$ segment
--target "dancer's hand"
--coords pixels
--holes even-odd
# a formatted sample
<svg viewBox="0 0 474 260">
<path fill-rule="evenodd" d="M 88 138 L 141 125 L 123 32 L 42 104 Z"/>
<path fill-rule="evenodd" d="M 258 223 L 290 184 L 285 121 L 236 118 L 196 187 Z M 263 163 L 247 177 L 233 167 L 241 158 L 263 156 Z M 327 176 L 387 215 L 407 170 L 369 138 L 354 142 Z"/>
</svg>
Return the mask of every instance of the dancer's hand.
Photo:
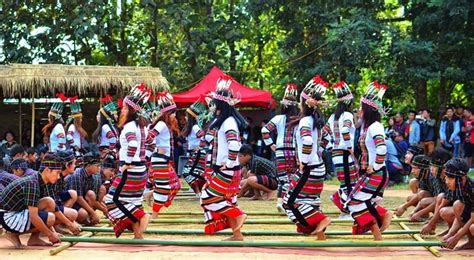
<svg viewBox="0 0 474 260">
<path fill-rule="evenodd" d="M 299 168 L 300 172 L 303 172 L 304 170 L 304 166 L 301 162 Z"/>
<path fill-rule="evenodd" d="M 423 235 L 428 235 L 435 229 L 435 225 L 431 224 L 432 223 L 427 223 L 427 224 L 423 226 L 420 232 Z"/>
<path fill-rule="evenodd" d="M 133 165 L 128 165 L 124 164 L 121 168 L 121 171 L 122 173 L 128 170 L 129 169 L 133 168 Z"/>
<path fill-rule="evenodd" d="M 276 149 L 276 145 L 274 144 L 272 145 L 270 146 L 272 147 L 270 147 L 272 151 L 274 151 L 275 153 Z"/>
<path fill-rule="evenodd" d="M 367 170 L 367 174 L 371 174 L 375 172 L 374 171 L 373 166 L 369 166 L 369 168 Z"/>
</svg>

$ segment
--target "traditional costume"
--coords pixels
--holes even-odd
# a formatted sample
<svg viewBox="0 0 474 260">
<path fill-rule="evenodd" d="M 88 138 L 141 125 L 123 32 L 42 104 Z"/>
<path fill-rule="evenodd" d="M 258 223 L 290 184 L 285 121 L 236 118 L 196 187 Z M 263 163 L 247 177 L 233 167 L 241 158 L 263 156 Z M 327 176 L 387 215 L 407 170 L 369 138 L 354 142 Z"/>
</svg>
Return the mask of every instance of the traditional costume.
<svg viewBox="0 0 474 260">
<path fill-rule="evenodd" d="M 449 190 L 451 195 L 447 199 L 452 203 L 459 201 L 464 205 L 463 211 L 461 215 L 461 220 L 464 225 L 471 219 L 471 215 L 474 211 L 474 198 L 473 187 L 471 179 L 467 175 L 468 170 L 469 172 L 469 167 L 466 162 L 466 161 L 460 158 L 455 158 L 448 161 L 445 165 L 445 174 L 447 178 L 455 178 L 455 190 Z"/>
<path fill-rule="evenodd" d="M 114 180 L 104 200 L 108 211 L 108 217 L 114 225 L 114 232 L 118 238 L 125 229 L 132 229 L 132 224 L 138 222 L 145 214 L 142 205 L 142 198 L 147 178 L 147 171 L 145 157 L 145 142 L 147 135 L 147 129 L 139 125 L 136 119 L 128 122 L 124 125 L 119 137 L 120 147 L 119 154 L 120 166 L 125 165 L 134 166 L 126 171 L 119 171 L 117 176 Z M 151 94 L 151 90 L 143 84 L 134 87 L 129 94 L 125 97 L 123 102 L 138 113 L 142 113 L 143 105 L 149 98 Z"/>
<path fill-rule="evenodd" d="M 283 200 L 283 205 L 290 220 L 296 224 L 298 233 L 309 234 L 316 230 L 318 224 L 327 217 L 322 213 L 320 195 L 322 193 L 325 174 L 325 168 L 324 163 L 321 157 L 320 148 L 321 132 L 315 125 L 313 115 L 302 117 L 298 125 L 295 129 L 295 137 L 297 145 L 297 157 L 299 162 L 304 166 L 303 171 L 298 171 L 292 178 L 290 182 L 288 192 Z M 300 100 L 306 104 L 309 108 L 314 108 L 319 105 L 327 89 L 328 83 L 321 79 L 318 75 L 311 79 L 302 91 Z"/>
<path fill-rule="evenodd" d="M 295 149 L 296 145 L 294 137 L 294 127 L 289 127 L 287 123 L 291 120 L 285 114 L 281 114 L 274 117 L 262 128 L 261 132 L 265 145 L 269 146 L 276 145 L 275 156 L 278 181 L 278 197 L 279 203 L 277 207 L 281 206 L 282 198 L 286 195 L 291 177 L 296 171 L 298 167 L 295 159 Z M 283 99 L 280 103 L 287 109 L 292 106 L 298 107 L 297 97 L 298 95 L 297 85 L 289 82 L 286 87 Z M 277 135 L 276 142 L 271 138 L 271 133 L 275 131 Z"/>
<path fill-rule="evenodd" d="M 196 122 L 193 126 L 187 138 L 188 144 L 188 150 L 187 154 L 189 158 L 183 169 L 183 176 L 185 180 L 194 191 L 195 193 L 199 195 L 203 186 L 206 182 L 204 175 L 206 164 L 206 157 L 208 149 L 208 142 L 204 139 L 205 132 L 202 128 L 208 121 L 209 116 L 206 112 L 206 105 L 201 101 L 195 101 L 186 111 L 188 115 L 194 118 Z"/>
<path fill-rule="evenodd" d="M 57 96 L 61 101 L 53 104 L 49 112 L 49 117 L 53 117 L 55 121 L 54 125 L 55 124 L 50 133 L 50 151 L 53 152 L 62 151 L 66 150 L 66 135 L 64 127 L 62 123 L 62 115 L 64 107 L 64 102 L 69 99 L 62 93 L 58 93 Z"/>
<path fill-rule="evenodd" d="M 119 107 L 117 103 L 113 101 L 111 95 L 107 95 L 100 99 L 102 106 L 99 111 L 100 116 L 105 118 L 107 123 L 102 125 L 99 137 L 99 151 L 103 154 L 108 154 L 109 152 L 116 153 L 118 146 L 118 142 L 119 134 L 118 130 L 116 126 L 117 111 Z"/>
<path fill-rule="evenodd" d="M 339 189 L 332 195 L 331 199 L 336 206 L 344 213 L 349 213 L 344 207 L 348 195 L 357 181 L 358 177 L 357 167 L 355 163 L 355 159 L 352 152 L 354 141 L 355 128 L 353 118 L 353 114 L 347 111 L 343 111 L 336 120 L 336 114 L 332 114 L 329 118 L 327 123 L 323 130 L 323 136 L 328 134 L 332 143 L 332 159 L 335 169 L 337 178 L 340 183 Z M 344 103 L 348 108 L 353 101 L 353 96 L 348 85 L 344 82 L 340 81 L 333 86 L 338 103 Z"/>
<path fill-rule="evenodd" d="M 78 130 L 75 125 L 74 121 L 78 119 L 82 119 L 82 112 L 80 104 L 77 100 L 77 96 L 69 98 L 70 104 L 71 113 L 68 119 L 66 133 L 67 133 L 66 138 L 67 142 L 69 146 L 74 152 L 74 154 L 77 160 L 75 165 L 82 166 L 82 161 L 84 138 Z"/>
<path fill-rule="evenodd" d="M 181 187 L 179 179 L 174 169 L 173 154 L 173 130 L 163 120 L 159 120 L 149 131 L 146 142 L 147 148 L 154 143 L 154 150 L 151 156 L 151 166 L 149 170 L 149 175 L 151 178 L 153 186 L 153 212 L 159 212 L 163 206 L 168 207 L 170 206 L 175 196 Z M 166 113 L 172 113 L 177 109 L 170 92 L 165 93 L 158 93 L 156 101 L 156 109 L 159 110 L 160 116 Z"/>
<path fill-rule="evenodd" d="M 361 234 L 367 232 L 373 224 L 377 223 L 380 228 L 382 225 L 382 218 L 388 211 L 380 204 L 383 198 L 383 192 L 389 181 L 388 174 L 385 167 L 385 158 L 387 151 L 385 143 L 385 134 L 383 125 L 377 121 L 369 125 L 362 124 L 359 142 L 362 153 L 360 161 L 359 179 L 348 197 L 346 204 L 347 209 L 349 210 L 354 221 L 353 234 Z M 375 81 L 370 84 L 366 93 L 360 102 L 367 104 L 379 113 L 384 114 L 384 108 L 382 103 L 382 99 L 387 87 Z M 366 173 L 370 166 L 374 171 L 371 173 Z"/>
<path fill-rule="evenodd" d="M 223 77 L 218 80 L 216 90 L 211 96 L 218 109 L 226 109 L 227 116 L 225 118 L 218 115 L 216 119 L 210 126 L 214 135 L 212 142 L 212 174 L 203 189 L 201 195 L 201 205 L 204 210 L 204 214 L 206 222 L 205 233 L 210 234 L 230 227 L 229 222 L 229 218 L 237 218 L 245 213 L 237 206 L 237 196 L 240 187 L 241 175 L 240 166 L 238 160 L 238 155 L 241 145 L 239 127 L 246 123 L 239 113 L 232 107 L 239 101 L 233 97 L 229 88 L 233 81 L 231 77 Z"/>
</svg>

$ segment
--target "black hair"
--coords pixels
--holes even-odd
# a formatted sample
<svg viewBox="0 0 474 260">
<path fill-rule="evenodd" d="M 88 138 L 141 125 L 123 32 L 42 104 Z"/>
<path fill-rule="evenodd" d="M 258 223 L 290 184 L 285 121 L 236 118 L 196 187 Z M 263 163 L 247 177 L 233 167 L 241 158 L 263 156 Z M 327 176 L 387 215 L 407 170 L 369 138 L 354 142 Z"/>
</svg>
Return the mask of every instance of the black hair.
<svg viewBox="0 0 474 260">
<path fill-rule="evenodd" d="M 239 151 L 240 154 L 245 155 L 251 155 L 251 156 L 253 155 L 253 151 L 252 146 L 248 144 L 243 144 L 245 145 L 242 145 Z"/>
<path fill-rule="evenodd" d="M 325 120 L 324 115 L 318 106 L 310 107 L 306 104 L 305 100 L 301 99 L 302 105 L 302 110 L 297 118 L 291 121 L 286 125 L 289 127 L 294 127 L 299 124 L 299 121 L 303 118 L 307 116 L 312 116 L 313 120 L 314 120 L 313 125 L 313 129 L 317 128 L 319 131 L 325 124 Z M 320 94 L 316 94 L 315 100 L 322 100 Z"/>
<path fill-rule="evenodd" d="M 465 107 L 464 111 L 465 110 L 466 112 L 466 110 L 470 112 L 471 114 L 473 111 L 472 107 Z"/>
<path fill-rule="evenodd" d="M 444 165 L 447 161 L 451 159 L 452 155 L 449 151 L 441 147 L 438 147 L 434 149 L 431 155 L 431 161 L 436 164 L 439 165 Z"/>
<path fill-rule="evenodd" d="M 335 121 L 339 120 L 340 116 L 345 112 L 351 112 L 351 110 L 352 100 L 351 103 L 347 104 L 344 102 L 338 102 L 336 109 L 334 113 L 334 119 Z"/>
<path fill-rule="evenodd" d="M 286 115 L 287 121 L 295 117 L 299 114 L 299 108 L 297 104 L 293 104 L 295 105 L 282 105 L 281 108 L 280 114 L 285 115 Z M 294 97 L 288 97 L 284 99 L 286 99 L 290 101 L 296 102 L 296 98 Z"/>
<path fill-rule="evenodd" d="M 193 127 L 196 123 L 196 118 L 190 114 L 186 112 L 187 121 L 185 126 L 181 133 L 183 135 L 181 136 L 187 137 L 191 132 Z"/>
<path fill-rule="evenodd" d="M 219 110 L 220 114 L 216 116 L 216 120 L 210 125 L 210 129 L 214 128 L 218 129 L 226 119 L 232 116 L 236 121 L 238 128 L 238 129 L 241 133 L 248 125 L 248 124 L 244 117 L 232 106 L 227 103 L 227 102 L 215 99 L 213 100 L 216 106 L 216 111 Z"/>
<path fill-rule="evenodd" d="M 33 154 L 37 153 L 35 149 L 31 147 L 28 147 L 25 151 L 27 155 L 35 155 Z"/>
<path fill-rule="evenodd" d="M 18 154 L 24 154 L 25 152 L 24 147 L 22 145 L 16 144 L 12 146 L 10 150 L 10 154 L 9 154 L 11 158 L 15 157 Z"/>
<path fill-rule="evenodd" d="M 417 113 L 415 110 L 411 110 L 410 109 L 409 114 L 411 113 L 415 115 L 416 117 Z"/>
<path fill-rule="evenodd" d="M 454 172 L 459 171 L 465 172 L 465 173 L 469 172 L 469 166 L 466 161 L 466 160 L 459 158 L 454 158 L 449 160 L 445 163 L 445 167 L 446 171 Z"/>
<path fill-rule="evenodd" d="M 369 127 L 371 125 L 375 122 L 380 122 L 381 120 L 381 116 L 379 112 L 377 111 L 372 107 L 364 103 L 362 103 L 362 118 L 365 127 Z"/>
<path fill-rule="evenodd" d="M 11 134 L 13 137 L 14 140 L 16 137 L 13 131 L 11 130 L 7 130 L 4 134 L 4 138 L 6 141 L 6 138 L 7 134 Z"/>
<path fill-rule="evenodd" d="M 92 140 L 97 143 L 99 143 L 99 141 L 103 125 L 108 124 L 111 129 L 115 133 L 117 129 L 116 128 L 115 126 L 110 124 L 109 120 L 104 116 L 103 116 L 101 112 L 99 112 L 99 120 L 97 128 L 95 130 L 92 135 Z M 118 136 L 117 137 L 118 139 Z"/>
<path fill-rule="evenodd" d="M 425 111 L 429 114 L 431 114 L 431 110 L 427 108 L 424 108 L 420 110 Z"/>
</svg>

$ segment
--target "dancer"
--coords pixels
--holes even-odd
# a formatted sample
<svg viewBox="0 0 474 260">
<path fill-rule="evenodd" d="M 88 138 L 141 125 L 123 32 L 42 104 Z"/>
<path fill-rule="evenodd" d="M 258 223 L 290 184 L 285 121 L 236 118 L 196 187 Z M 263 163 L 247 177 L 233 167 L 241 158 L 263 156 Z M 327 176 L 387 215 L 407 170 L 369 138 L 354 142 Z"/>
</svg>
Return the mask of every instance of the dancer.
<svg viewBox="0 0 474 260">
<path fill-rule="evenodd" d="M 318 75 L 310 80 L 302 91 L 300 98 L 300 105 L 301 111 L 300 116 L 289 123 L 289 126 L 296 126 L 295 131 L 295 137 L 297 145 L 297 157 L 300 164 L 299 170 L 290 182 L 288 191 L 283 200 L 283 205 L 289 218 L 297 225 L 297 232 L 307 234 L 316 235 L 318 240 L 325 240 L 326 237 L 324 233 L 326 228 L 331 222 L 330 218 L 322 212 L 320 196 L 324 186 L 323 182 L 326 173 L 324 163 L 319 153 L 321 136 L 321 129 L 323 128 L 325 120 L 321 111 L 322 103 L 328 84 Z"/>
<path fill-rule="evenodd" d="M 145 157 L 145 142 L 147 134 L 146 124 L 146 120 L 143 116 L 143 104 L 147 102 L 151 94 L 151 90 L 143 84 L 132 87 L 131 91 L 124 99 L 119 124 L 122 129 L 119 140 L 120 144 L 119 156 L 120 162 L 120 170 L 104 200 L 108 211 L 108 217 L 114 225 L 114 231 L 117 238 L 125 229 L 129 229 L 133 230 L 135 239 L 142 239 L 149 220 L 149 215 L 144 212 L 142 204 L 142 198 L 147 178 L 147 171 Z"/>
<path fill-rule="evenodd" d="M 202 187 L 205 183 L 204 175 L 207 150 L 205 148 L 205 142 L 202 141 L 205 134 L 202 128 L 203 117 L 206 116 L 206 105 L 201 101 L 199 100 L 194 103 L 186 110 L 187 122 L 185 127 L 182 132 L 182 136 L 187 136 L 188 146 L 188 150 L 187 154 L 189 158 L 183 169 L 183 177 L 196 194 L 200 196 Z"/>
<path fill-rule="evenodd" d="M 56 96 L 60 99 L 61 102 L 57 102 L 53 104 L 48 114 L 48 124 L 43 127 L 42 131 L 43 135 L 49 136 L 50 143 L 49 146 L 49 151 L 52 152 L 62 151 L 66 150 L 66 137 L 62 115 L 64 106 L 64 102 L 69 99 L 62 93 L 58 93 Z"/>
<path fill-rule="evenodd" d="M 98 125 L 91 138 L 98 144 L 101 157 L 102 159 L 110 153 L 116 154 L 118 145 L 119 132 L 116 125 L 118 116 L 117 117 L 118 104 L 111 99 L 113 98 L 109 95 L 104 96 L 106 97 L 100 99 L 102 106 L 99 110 L 97 116 Z"/>
<path fill-rule="evenodd" d="M 153 190 L 153 209 L 152 218 L 157 218 L 160 211 L 163 206 L 168 207 L 170 206 L 175 196 L 181 187 L 179 180 L 174 168 L 173 155 L 173 135 L 178 133 L 178 126 L 176 118 L 176 106 L 170 93 L 165 91 L 164 93 L 158 93 L 156 101 L 156 109 L 159 110 L 159 116 L 150 126 L 146 142 L 147 146 L 151 145 L 154 141 L 155 145 L 154 151 L 151 157 L 151 166 L 149 170 L 149 174 L 152 180 Z"/>
<path fill-rule="evenodd" d="M 83 148 L 84 141 L 87 136 L 87 132 L 83 129 L 82 124 L 82 112 L 80 104 L 77 100 L 77 96 L 69 98 L 70 104 L 71 114 L 69 117 L 65 128 L 67 132 L 66 139 L 70 147 L 74 152 L 76 159 L 76 165 L 80 167 L 82 164 L 83 159 L 82 156 L 84 152 Z"/>
<path fill-rule="evenodd" d="M 353 234 L 362 234 L 371 230 L 375 240 L 382 240 L 381 232 L 388 228 L 393 214 L 381 205 L 384 190 L 388 183 L 388 175 L 385 166 L 385 157 L 387 152 L 384 129 L 381 123 L 381 116 L 385 111 L 382 103 L 382 99 L 387 87 L 374 80 L 369 86 L 361 101 L 362 118 L 363 122 L 359 142 L 362 153 L 360 161 L 359 179 L 348 197 L 346 205 L 354 220 Z"/>
<path fill-rule="evenodd" d="M 216 118 L 209 128 L 215 130 L 213 139 L 212 150 L 212 168 L 213 172 L 208 182 L 204 187 L 201 194 L 201 206 L 203 207 L 206 222 L 205 231 L 208 235 L 227 228 L 232 228 L 233 235 L 227 240 L 244 240 L 241 230 L 247 215 L 237 206 L 237 196 L 241 179 L 241 175 L 239 163 L 237 159 L 241 143 L 239 137 L 242 130 L 246 128 L 247 123 L 240 113 L 233 107 L 238 101 L 231 92 L 229 88 L 233 81 L 233 78 L 227 76 L 219 79 L 217 83 L 216 92 L 211 93 L 216 109 Z"/>
<path fill-rule="evenodd" d="M 294 127 L 289 126 L 288 123 L 298 115 L 299 111 L 297 99 L 298 95 L 297 85 L 293 83 L 288 83 L 285 90 L 284 96 L 281 102 L 281 110 L 280 114 L 272 118 L 261 130 L 262 136 L 266 146 L 270 146 L 275 153 L 278 182 L 277 209 L 282 212 L 286 211 L 282 208 L 282 202 L 288 190 L 290 177 L 295 173 L 298 168 L 295 158 L 295 150 Z M 277 137 L 275 142 L 271 137 L 271 132 L 276 132 Z"/>
<path fill-rule="evenodd" d="M 330 137 L 333 142 L 332 159 L 340 185 L 339 189 L 332 195 L 331 199 L 333 202 L 342 212 L 340 218 L 348 217 L 349 212 L 344 207 L 347 197 L 352 191 L 353 187 L 358 179 L 357 167 L 353 150 L 355 129 L 351 106 L 353 102 L 353 96 L 349 87 L 344 81 L 340 81 L 333 86 L 338 103 L 335 112 L 329 118 L 323 132 L 329 132 Z"/>
</svg>

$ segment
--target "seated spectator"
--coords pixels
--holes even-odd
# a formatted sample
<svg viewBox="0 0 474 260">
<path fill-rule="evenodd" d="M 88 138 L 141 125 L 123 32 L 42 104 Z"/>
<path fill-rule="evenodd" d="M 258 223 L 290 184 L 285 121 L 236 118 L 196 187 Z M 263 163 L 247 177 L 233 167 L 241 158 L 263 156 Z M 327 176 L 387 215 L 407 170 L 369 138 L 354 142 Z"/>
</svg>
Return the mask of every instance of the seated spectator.
<svg viewBox="0 0 474 260">
<path fill-rule="evenodd" d="M 19 177 L 13 174 L 9 173 L 4 170 L 4 167 L 3 160 L 0 160 L 0 194 L 6 186 L 15 180 L 19 178 Z"/>
<path fill-rule="evenodd" d="M 25 159 L 16 159 L 12 161 L 10 165 L 10 173 L 11 173 L 19 177 L 25 177 L 30 176 L 36 174 L 32 172 L 31 171 L 27 173 L 28 165 Z"/>
<path fill-rule="evenodd" d="M 13 131 L 9 130 L 4 134 L 4 142 L 0 147 L 0 154 L 2 158 L 10 154 L 10 149 L 16 144 L 15 137 Z"/>
<path fill-rule="evenodd" d="M 244 194 L 250 189 L 254 189 L 256 195 L 253 197 L 256 199 L 261 199 L 260 191 L 266 192 L 265 200 L 268 200 L 272 198 L 278 186 L 276 173 L 276 169 L 275 164 L 271 161 L 253 154 L 251 146 L 246 144 L 242 146 L 239 152 L 239 160 L 241 167 L 245 166 L 247 170 L 248 178 L 242 181 L 240 195 Z"/>
<path fill-rule="evenodd" d="M 6 156 L 4 157 L 5 169 L 7 169 L 8 172 L 11 172 L 10 167 L 10 163 L 14 160 L 18 159 L 22 159 L 24 157 L 25 153 L 23 146 L 16 144 L 10 148 L 10 153 Z"/>
<path fill-rule="evenodd" d="M 39 167 L 37 167 L 38 154 L 37 153 L 35 149 L 30 147 L 26 149 L 26 153 L 24 157 L 25 160 L 27 161 L 28 165 L 29 168 L 35 171 L 37 171 Z"/>
</svg>

